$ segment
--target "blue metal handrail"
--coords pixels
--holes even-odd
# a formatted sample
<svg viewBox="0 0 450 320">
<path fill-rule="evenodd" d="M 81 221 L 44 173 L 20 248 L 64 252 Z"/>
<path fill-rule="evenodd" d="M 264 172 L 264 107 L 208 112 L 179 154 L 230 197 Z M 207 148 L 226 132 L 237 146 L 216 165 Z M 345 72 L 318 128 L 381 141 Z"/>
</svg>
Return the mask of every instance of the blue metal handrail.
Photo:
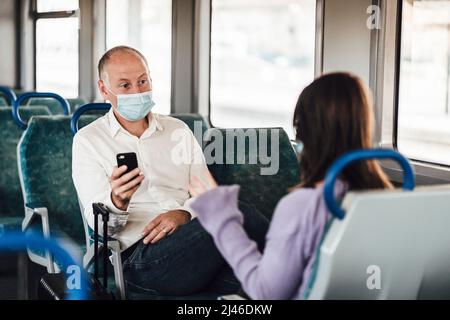
<svg viewBox="0 0 450 320">
<path fill-rule="evenodd" d="M 52 93 L 48 93 L 28 92 L 30 93 L 25 93 L 21 95 L 14 101 L 12 113 L 13 113 L 13 118 L 15 122 L 21 129 L 26 130 L 28 125 L 21 118 L 19 112 L 19 108 L 22 103 L 27 100 L 33 98 L 49 98 L 54 99 L 59 102 L 66 116 L 70 114 L 70 105 L 67 100 L 60 96 L 56 94 Z"/>
<path fill-rule="evenodd" d="M 8 234 L 0 235 L 0 252 L 14 252 L 27 250 L 28 248 L 33 249 L 46 249 L 54 255 L 58 257 L 58 259 L 62 264 L 66 271 L 66 276 L 71 275 L 68 269 L 70 267 L 76 267 L 79 271 L 80 279 L 79 280 L 80 287 L 75 289 L 68 289 L 66 299 L 71 300 L 87 300 L 89 297 L 87 288 L 88 284 L 87 277 L 83 267 L 76 263 L 69 253 L 60 246 L 55 240 L 42 238 L 41 236 L 30 234 L 29 236 L 22 233 L 12 233 Z"/>
<path fill-rule="evenodd" d="M 17 97 L 13 90 L 7 87 L 1 86 L 0 87 L 0 93 L 1 93 L 6 97 L 6 101 L 8 105 L 12 106 L 14 102 L 17 98 Z"/>
<path fill-rule="evenodd" d="M 326 204 L 331 213 L 339 219 L 344 219 L 345 213 L 336 201 L 334 194 L 334 187 L 337 179 L 344 168 L 357 161 L 375 159 L 390 159 L 396 161 L 400 165 L 404 172 L 403 185 L 404 190 L 412 191 L 415 187 L 415 179 L 413 170 L 408 160 L 398 152 L 392 150 L 378 149 L 373 149 L 371 150 L 358 150 L 350 152 L 337 159 L 328 171 L 325 179 L 324 194 Z"/>
<path fill-rule="evenodd" d="M 74 136 L 79 131 L 79 127 L 78 123 L 81 116 L 85 113 L 91 111 L 109 111 L 111 107 L 111 104 L 107 103 L 92 103 L 81 106 L 77 109 L 72 116 L 71 125 L 71 129 Z"/>
</svg>

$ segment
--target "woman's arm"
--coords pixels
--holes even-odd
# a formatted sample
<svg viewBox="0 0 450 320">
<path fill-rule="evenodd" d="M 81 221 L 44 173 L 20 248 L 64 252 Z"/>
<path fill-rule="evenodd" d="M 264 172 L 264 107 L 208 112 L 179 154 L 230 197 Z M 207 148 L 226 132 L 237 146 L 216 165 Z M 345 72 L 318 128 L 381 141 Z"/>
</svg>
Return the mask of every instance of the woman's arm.
<svg viewBox="0 0 450 320">
<path fill-rule="evenodd" d="M 231 186 L 229 187 L 219 187 L 200 195 L 191 205 L 202 225 L 213 237 L 216 245 L 223 256 L 233 269 L 247 294 L 253 299 L 289 299 L 294 296 L 301 283 L 305 260 L 302 249 L 303 241 L 308 235 L 303 229 L 301 217 L 308 213 L 298 208 L 298 197 L 293 201 L 289 196 L 281 201 L 275 211 L 266 240 L 264 254 L 258 251 L 256 243 L 250 239 L 243 228 L 243 216 L 237 206 L 239 186 Z M 303 208 L 307 208 L 307 200 L 305 196 Z"/>
</svg>

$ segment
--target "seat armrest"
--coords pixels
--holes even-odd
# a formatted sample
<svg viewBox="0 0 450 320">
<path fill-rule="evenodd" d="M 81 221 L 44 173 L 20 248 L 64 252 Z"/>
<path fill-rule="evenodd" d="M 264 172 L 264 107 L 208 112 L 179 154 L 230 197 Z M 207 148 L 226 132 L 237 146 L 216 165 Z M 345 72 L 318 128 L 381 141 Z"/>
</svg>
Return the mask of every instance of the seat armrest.
<svg viewBox="0 0 450 320">
<path fill-rule="evenodd" d="M 22 223 L 22 231 L 24 232 L 29 229 L 32 222 L 35 217 L 39 216 L 41 220 L 41 224 L 44 238 L 49 240 L 51 236 L 50 233 L 50 225 L 49 221 L 48 210 L 46 207 L 36 204 L 25 204 L 25 217 Z M 48 250 L 46 251 L 47 267 L 47 271 L 50 273 L 55 273 L 54 263 L 52 254 Z"/>
</svg>

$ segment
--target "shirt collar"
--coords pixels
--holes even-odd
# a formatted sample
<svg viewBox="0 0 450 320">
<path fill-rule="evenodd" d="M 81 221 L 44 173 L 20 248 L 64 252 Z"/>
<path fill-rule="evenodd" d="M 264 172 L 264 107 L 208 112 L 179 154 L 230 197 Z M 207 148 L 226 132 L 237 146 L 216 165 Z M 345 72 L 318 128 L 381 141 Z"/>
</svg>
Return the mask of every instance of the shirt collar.
<svg viewBox="0 0 450 320">
<path fill-rule="evenodd" d="M 149 137 L 155 132 L 158 131 L 163 131 L 164 129 L 159 119 L 159 115 L 151 113 L 149 113 L 148 118 L 149 123 L 149 127 L 144 133 L 141 138 L 141 139 Z M 110 130 L 112 137 L 115 137 L 120 130 L 127 132 L 120 124 L 117 119 L 112 108 L 111 108 L 108 114 L 108 118 L 109 122 Z"/>
</svg>

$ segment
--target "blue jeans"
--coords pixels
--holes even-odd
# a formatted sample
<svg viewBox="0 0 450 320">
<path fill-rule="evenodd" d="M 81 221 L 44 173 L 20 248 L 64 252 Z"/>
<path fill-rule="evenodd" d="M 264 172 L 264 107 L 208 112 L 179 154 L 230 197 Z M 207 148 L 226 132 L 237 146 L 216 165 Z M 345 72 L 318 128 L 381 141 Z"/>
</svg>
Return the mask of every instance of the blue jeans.
<svg viewBox="0 0 450 320">
<path fill-rule="evenodd" d="M 217 296 L 239 292 L 240 285 L 233 272 L 221 255 L 208 232 L 203 228 L 197 219 L 193 219 L 174 233 L 155 244 L 146 245 L 141 241 L 125 252 L 126 257 L 123 264 L 123 268 L 127 293 L 136 293 L 140 295 L 177 297 L 206 293 L 211 296 Z M 243 203 L 238 204 L 244 216 L 244 228 L 251 239 L 257 242 L 259 249 L 263 251 L 265 239 L 269 224 L 268 219 L 257 211 L 256 207 Z"/>
</svg>

